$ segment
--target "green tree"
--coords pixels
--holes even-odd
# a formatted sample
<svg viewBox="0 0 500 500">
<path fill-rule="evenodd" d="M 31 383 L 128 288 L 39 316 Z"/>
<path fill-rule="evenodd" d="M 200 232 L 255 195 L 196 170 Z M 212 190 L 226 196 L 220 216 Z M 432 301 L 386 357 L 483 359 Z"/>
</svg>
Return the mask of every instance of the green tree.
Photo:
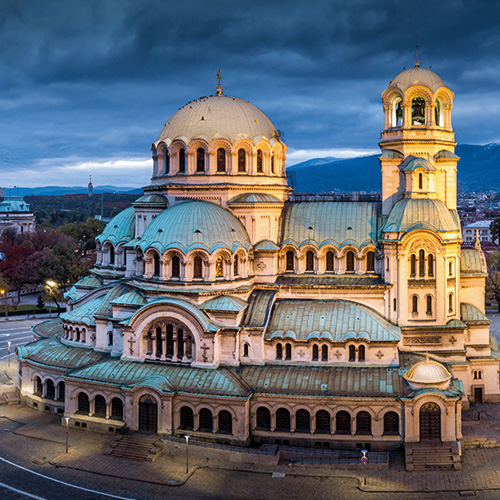
<svg viewBox="0 0 500 500">
<path fill-rule="evenodd" d="M 500 218 L 498 218 L 491 222 L 490 227 L 490 231 L 492 235 L 493 242 L 494 242 L 500 238 Z"/>
</svg>

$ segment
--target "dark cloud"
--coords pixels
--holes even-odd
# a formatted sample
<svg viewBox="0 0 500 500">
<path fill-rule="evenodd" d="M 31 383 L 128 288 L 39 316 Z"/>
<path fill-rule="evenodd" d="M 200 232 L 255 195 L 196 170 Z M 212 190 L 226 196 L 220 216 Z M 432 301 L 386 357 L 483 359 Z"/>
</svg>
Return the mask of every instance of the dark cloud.
<svg viewBox="0 0 500 500">
<path fill-rule="evenodd" d="M 86 159 L 98 160 L 146 158 L 165 120 L 187 101 L 213 93 L 217 68 L 222 70 L 226 92 L 248 100 L 263 110 L 284 134 L 290 149 L 324 150 L 329 149 L 376 150 L 383 119 L 379 96 L 391 78 L 405 67 L 413 66 L 415 45 L 419 44 L 421 65 L 435 69 L 455 93 L 454 125 L 460 142 L 481 143 L 500 141 L 499 123 L 500 31 L 498 27 L 500 4 L 486 0 L 400 1 L 391 0 L 305 1 L 282 0 L 249 2 L 188 0 L 181 2 L 169 0 L 3 0 L 0 20 L 0 173 L 17 168 L 34 168 L 40 160 Z M 60 179 L 48 180 L 50 172 L 45 163 L 42 183 L 71 183 Z"/>
</svg>

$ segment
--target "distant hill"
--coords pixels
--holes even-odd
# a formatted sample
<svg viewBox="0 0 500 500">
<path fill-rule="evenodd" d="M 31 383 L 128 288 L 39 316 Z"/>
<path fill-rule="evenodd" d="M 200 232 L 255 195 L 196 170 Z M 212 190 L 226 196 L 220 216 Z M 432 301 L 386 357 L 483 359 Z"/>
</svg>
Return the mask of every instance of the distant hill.
<svg viewBox="0 0 500 500">
<path fill-rule="evenodd" d="M 19 196 L 40 195 L 54 195 L 77 194 L 86 194 L 88 189 L 87 186 L 43 186 L 45 187 L 28 188 L 24 187 L 6 188 L 6 195 L 9 196 L 15 195 Z M 120 187 L 108 185 L 93 187 L 94 194 L 107 193 L 114 193 L 141 194 L 143 189 L 131 187 Z"/>
<path fill-rule="evenodd" d="M 381 171 L 378 159 L 379 155 L 369 155 L 350 159 L 314 159 L 300 163 L 288 168 L 293 174 L 296 192 L 350 192 L 354 191 L 381 192 Z M 461 158 L 458 164 L 458 182 L 462 184 L 465 191 L 477 191 L 500 190 L 500 145 L 493 143 L 486 145 L 458 145 L 455 152 Z"/>
</svg>

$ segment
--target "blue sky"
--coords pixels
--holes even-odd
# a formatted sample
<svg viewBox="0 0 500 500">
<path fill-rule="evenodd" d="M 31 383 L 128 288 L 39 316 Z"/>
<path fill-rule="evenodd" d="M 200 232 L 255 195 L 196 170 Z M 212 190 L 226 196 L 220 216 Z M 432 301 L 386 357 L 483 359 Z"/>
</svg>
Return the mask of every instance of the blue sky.
<svg viewBox="0 0 500 500">
<path fill-rule="evenodd" d="M 334 156 L 343 157 L 376 152 L 383 121 L 380 94 L 399 71 L 414 64 L 416 44 L 420 46 L 420 64 L 436 71 L 456 94 L 453 122 L 459 143 L 483 144 L 500 141 L 500 3 L 482 0 L 407 1 L 335 0 L 309 2 L 289 0 L 239 2 L 233 1 L 109 0 L 2 0 L 0 15 L 0 186 L 85 185 L 91 172 L 94 184 L 139 187 L 148 184 L 152 170 L 150 148 L 168 118 L 188 101 L 214 93 L 217 69 L 221 70 L 225 92 L 249 101 L 261 109 L 282 132 L 289 149 L 288 165 L 314 157 Z"/>
</svg>

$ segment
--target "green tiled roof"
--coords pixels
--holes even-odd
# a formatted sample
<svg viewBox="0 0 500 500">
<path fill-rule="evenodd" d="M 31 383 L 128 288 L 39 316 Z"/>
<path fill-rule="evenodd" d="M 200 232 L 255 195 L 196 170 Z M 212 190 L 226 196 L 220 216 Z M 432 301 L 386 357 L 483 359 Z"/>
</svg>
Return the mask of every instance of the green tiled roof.
<svg viewBox="0 0 500 500">
<path fill-rule="evenodd" d="M 69 370 L 84 367 L 98 362 L 108 357 L 108 354 L 97 352 L 92 349 L 84 347 L 75 347 L 62 344 L 58 338 L 51 337 L 34 342 L 17 348 L 19 359 L 24 360 L 51 367 L 61 368 Z"/>
<path fill-rule="evenodd" d="M 202 248 L 211 253 L 220 248 L 226 248 L 234 252 L 241 247 L 250 248 L 250 241 L 247 233 L 241 222 L 229 211 L 213 203 L 199 200 L 190 200 L 174 206 L 164 211 L 149 224 L 138 244 L 143 251 L 151 247 L 156 249 L 161 253 L 170 248 L 176 248 L 186 253 L 195 248 Z"/>
<path fill-rule="evenodd" d="M 209 299 L 199 306 L 200 310 L 217 311 L 239 312 L 247 307 L 247 302 L 237 297 L 225 296 L 225 295 Z"/>
<path fill-rule="evenodd" d="M 393 342 L 399 341 L 401 337 L 399 328 L 389 322 L 375 311 L 361 304 L 340 300 L 280 299 L 275 302 L 265 336 L 266 339 L 281 338 L 288 338 L 296 340 L 323 339 L 337 342 L 341 342 L 353 339 L 363 339 L 374 342 L 388 341 Z"/>
<path fill-rule="evenodd" d="M 277 290 L 254 290 L 248 300 L 248 306 L 242 322 L 242 326 L 253 328 L 264 328 L 266 325 L 269 318 L 274 300 L 277 294 Z"/>
<path fill-rule="evenodd" d="M 51 337 L 57 335 L 61 335 L 63 331 L 62 328 L 62 321 L 60 317 L 48 320 L 38 324 L 32 328 L 34 334 L 38 337 Z"/>
<path fill-rule="evenodd" d="M 168 201 L 166 197 L 161 194 L 157 193 L 152 193 L 144 195 L 136 200 L 133 204 L 134 207 L 145 206 L 159 208 L 168 208 Z"/>
<path fill-rule="evenodd" d="M 460 231 L 460 223 L 456 210 L 449 210 L 444 203 L 437 199 L 419 198 L 404 198 L 395 204 L 390 213 L 383 230 L 390 231 L 405 232 L 416 229 L 428 229 L 441 232 L 454 231 Z"/>
<path fill-rule="evenodd" d="M 462 249 L 461 251 L 460 270 L 461 274 L 483 274 L 481 257 L 479 253 L 476 249 Z"/>
<path fill-rule="evenodd" d="M 30 212 L 30 205 L 20 196 L 6 196 L 0 204 L 0 212 L 5 213 L 5 212 L 9 213 L 16 212 Z"/>
<path fill-rule="evenodd" d="M 101 278 L 95 275 L 91 274 L 86 276 L 82 278 L 77 282 L 76 281 L 75 286 L 93 288 L 98 288 L 102 286 L 103 282 Z"/>
<path fill-rule="evenodd" d="M 299 247 L 305 244 L 309 243 L 319 248 L 327 244 L 331 244 L 339 248 L 349 244 L 359 248 L 369 244 L 377 245 L 379 224 L 380 203 L 358 202 L 326 202 L 287 202 L 283 211 L 280 244 L 290 243 Z"/>
<path fill-rule="evenodd" d="M 458 159 L 461 157 L 459 157 L 454 153 L 450 151 L 446 150 L 441 150 L 433 157 L 436 159 Z"/>
<path fill-rule="evenodd" d="M 342 275 L 309 275 L 286 275 L 278 276 L 276 280 L 276 284 L 284 286 L 319 286 L 323 287 L 327 286 L 336 287 L 351 287 L 355 286 L 366 287 L 379 287 L 383 286 L 387 287 L 392 286 L 384 282 L 385 281 L 379 276 L 372 276 L 348 274 Z"/>
<path fill-rule="evenodd" d="M 269 251 L 274 251 L 279 250 L 279 247 L 271 241 L 269 240 L 262 240 L 260 241 L 254 245 L 254 250 Z"/>
<path fill-rule="evenodd" d="M 77 295 L 75 286 L 72 286 L 68 291 L 63 294 L 63 297 L 66 299 L 72 300 L 72 301 L 76 300 L 76 295 Z"/>
<path fill-rule="evenodd" d="M 142 293 L 134 290 L 119 296 L 109 302 L 112 304 L 124 305 L 139 306 L 147 305 L 147 301 Z"/>
<path fill-rule="evenodd" d="M 384 150 L 381 155 L 380 158 L 387 159 L 385 158 L 394 159 L 403 159 L 404 155 L 400 152 L 396 150 L 388 149 L 389 150 Z"/>
<path fill-rule="evenodd" d="M 413 171 L 417 169 L 418 168 L 422 168 L 428 171 L 436 171 L 436 168 L 427 160 L 423 158 L 414 158 L 410 160 L 403 170 L 406 171 Z"/>
<path fill-rule="evenodd" d="M 106 226 L 104 230 L 96 239 L 98 241 L 102 244 L 106 241 L 110 241 L 114 246 L 121 242 L 129 241 L 134 236 L 135 226 L 135 209 L 132 207 L 128 207 L 113 218 Z"/>
<path fill-rule="evenodd" d="M 236 205 L 243 204 L 247 205 L 268 204 L 280 204 L 284 203 L 277 198 L 269 194 L 263 193 L 245 193 L 232 198 L 228 203 L 230 205 Z"/>
<path fill-rule="evenodd" d="M 467 303 L 461 303 L 460 305 L 461 317 L 462 321 L 468 324 L 473 323 L 480 323 L 484 324 L 485 323 L 490 324 L 492 321 L 475 306 L 471 304 Z"/>
</svg>

